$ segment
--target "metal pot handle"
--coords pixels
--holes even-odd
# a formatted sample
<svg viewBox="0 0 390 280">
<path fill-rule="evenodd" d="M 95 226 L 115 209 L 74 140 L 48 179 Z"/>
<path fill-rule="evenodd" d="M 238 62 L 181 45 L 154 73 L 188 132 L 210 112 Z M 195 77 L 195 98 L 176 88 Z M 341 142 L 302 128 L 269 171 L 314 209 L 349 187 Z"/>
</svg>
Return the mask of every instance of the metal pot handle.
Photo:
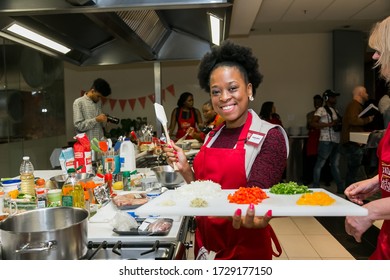
<svg viewBox="0 0 390 280">
<path fill-rule="evenodd" d="M 56 239 L 52 241 L 43 242 L 33 243 L 28 243 L 23 246 L 18 250 L 15 250 L 15 253 L 18 254 L 24 254 L 33 252 L 37 252 L 48 251 L 56 247 L 57 243 Z"/>
</svg>

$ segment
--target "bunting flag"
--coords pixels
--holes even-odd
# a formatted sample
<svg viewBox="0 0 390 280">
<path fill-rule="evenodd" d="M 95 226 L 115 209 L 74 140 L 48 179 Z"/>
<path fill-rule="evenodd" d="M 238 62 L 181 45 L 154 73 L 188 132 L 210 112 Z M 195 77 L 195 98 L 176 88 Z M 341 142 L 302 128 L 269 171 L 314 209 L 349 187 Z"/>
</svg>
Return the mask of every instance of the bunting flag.
<svg viewBox="0 0 390 280">
<path fill-rule="evenodd" d="M 110 103 L 111 110 L 113 110 L 117 102 L 117 99 L 109 99 L 109 103 Z"/>
<path fill-rule="evenodd" d="M 145 105 L 146 97 L 139 97 L 138 99 L 143 109 L 144 109 Z"/>
<path fill-rule="evenodd" d="M 170 92 L 172 96 L 175 96 L 175 91 L 173 83 L 172 85 L 169 85 L 166 89 Z"/>
<path fill-rule="evenodd" d="M 109 102 L 111 110 L 115 110 L 114 109 L 116 105 L 118 101 L 119 102 L 122 113 L 125 109 L 127 101 L 128 102 L 133 112 L 138 98 L 139 103 L 144 110 L 147 99 L 147 98 L 153 103 L 155 103 L 155 94 L 149 94 L 149 95 L 136 98 L 126 99 L 114 99 L 105 97 L 101 97 L 101 103 L 103 107 L 107 102 Z M 172 84 L 161 90 L 161 99 L 164 103 L 166 100 L 167 94 L 167 90 L 172 96 L 175 96 L 175 92 L 174 85 Z M 80 93 L 82 97 L 86 92 L 85 90 L 81 90 Z"/>
<path fill-rule="evenodd" d="M 135 106 L 136 100 L 137 99 L 129 99 L 128 101 L 130 106 L 133 111 Z"/>
<path fill-rule="evenodd" d="M 119 99 L 119 103 L 122 111 L 123 113 L 127 100 L 125 99 Z"/>
<path fill-rule="evenodd" d="M 101 97 L 101 102 L 103 107 L 107 101 L 107 98 L 103 97 Z"/>
</svg>

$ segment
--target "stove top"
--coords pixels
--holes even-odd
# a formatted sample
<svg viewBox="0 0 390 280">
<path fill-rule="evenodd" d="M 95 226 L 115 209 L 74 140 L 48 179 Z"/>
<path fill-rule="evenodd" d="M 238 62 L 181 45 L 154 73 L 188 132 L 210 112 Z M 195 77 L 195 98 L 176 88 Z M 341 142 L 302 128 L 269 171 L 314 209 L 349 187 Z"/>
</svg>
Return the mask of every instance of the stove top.
<svg viewBox="0 0 390 280">
<path fill-rule="evenodd" d="M 176 243 L 162 243 L 157 240 L 153 243 L 130 243 L 119 241 L 113 243 L 105 241 L 97 243 L 92 241 L 88 242 L 88 251 L 83 259 L 88 260 L 100 260 L 104 259 L 109 260 L 120 260 L 127 259 L 136 260 L 143 259 L 166 260 L 170 260 L 176 258 L 175 253 L 177 245 Z"/>
</svg>

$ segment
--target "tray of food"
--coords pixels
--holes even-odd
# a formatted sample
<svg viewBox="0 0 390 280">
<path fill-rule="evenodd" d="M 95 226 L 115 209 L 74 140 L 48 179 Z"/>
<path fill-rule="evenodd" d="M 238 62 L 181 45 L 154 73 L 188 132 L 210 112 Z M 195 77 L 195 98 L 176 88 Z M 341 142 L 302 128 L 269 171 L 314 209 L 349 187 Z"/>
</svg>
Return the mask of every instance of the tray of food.
<svg viewBox="0 0 390 280">
<path fill-rule="evenodd" d="M 116 196 L 112 198 L 112 201 L 115 206 L 120 210 L 128 210 L 135 209 L 144 204 L 148 202 L 148 199 L 145 193 L 128 193 L 126 194 L 116 195 Z"/>
<path fill-rule="evenodd" d="M 254 188 L 240 188 L 229 190 L 222 190 L 219 184 L 209 181 L 197 181 L 184 185 L 174 190 L 169 190 L 133 211 L 139 216 L 156 215 L 176 215 L 179 213 L 183 216 L 232 216 L 239 207 L 242 211 L 244 216 L 250 203 L 243 197 L 258 196 L 255 202 L 255 213 L 260 216 L 265 214 L 268 210 L 272 210 L 272 216 L 363 216 L 367 215 L 367 210 L 362 207 L 321 188 L 310 189 L 306 187 L 298 192 L 295 192 L 288 188 L 286 190 L 273 188 L 265 190 L 258 190 Z"/>
<path fill-rule="evenodd" d="M 128 235 L 159 236 L 163 236 L 167 235 L 172 227 L 173 219 L 167 218 L 138 218 L 136 219 L 138 226 L 127 230 L 118 230 L 115 228 L 112 230 L 119 235 Z"/>
</svg>

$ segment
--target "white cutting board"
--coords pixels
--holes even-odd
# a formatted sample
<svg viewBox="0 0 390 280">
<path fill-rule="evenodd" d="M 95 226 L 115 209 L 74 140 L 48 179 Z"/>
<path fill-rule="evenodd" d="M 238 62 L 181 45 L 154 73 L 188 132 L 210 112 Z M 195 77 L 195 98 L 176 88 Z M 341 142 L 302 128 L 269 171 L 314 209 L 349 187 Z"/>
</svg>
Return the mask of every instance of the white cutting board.
<svg viewBox="0 0 390 280">
<path fill-rule="evenodd" d="M 169 190 L 145 204 L 135 210 L 136 214 L 141 216 L 152 215 L 170 215 L 193 216 L 232 216 L 238 207 L 242 210 L 242 214 L 245 215 L 249 204 L 237 204 L 229 203 L 227 199 L 227 195 L 237 190 L 222 190 L 219 198 L 204 198 L 208 203 L 208 207 L 198 208 L 189 206 L 192 199 L 188 199 L 178 196 L 177 190 Z M 269 190 L 265 190 L 269 197 L 257 205 L 255 205 L 255 211 L 256 215 L 261 216 L 265 214 L 268 210 L 272 210 L 272 215 L 275 216 L 366 216 L 368 213 L 366 209 L 331 193 L 324 189 L 318 188 L 310 190 L 317 191 L 323 191 L 336 200 L 331 206 L 307 206 L 297 205 L 296 202 L 302 194 L 294 195 L 279 195 L 270 193 Z M 167 201 L 172 201 L 176 204 L 172 206 L 166 206 Z"/>
</svg>

